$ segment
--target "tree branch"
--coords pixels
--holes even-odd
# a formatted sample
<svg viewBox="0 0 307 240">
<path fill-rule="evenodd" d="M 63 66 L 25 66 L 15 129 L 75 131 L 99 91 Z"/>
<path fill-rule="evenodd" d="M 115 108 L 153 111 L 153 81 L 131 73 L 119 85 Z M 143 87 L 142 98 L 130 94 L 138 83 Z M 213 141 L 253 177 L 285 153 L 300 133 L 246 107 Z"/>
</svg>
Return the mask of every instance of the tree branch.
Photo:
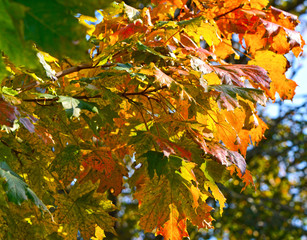
<svg viewBox="0 0 307 240">
<path fill-rule="evenodd" d="M 150 90 L 147 90 L 148 88 L 140 92 L 128 92 L 116 93 L 120 96 L 124 97 L 138 95 L 144 95 L 144 96 L 150 93 L 156 92 L 163 89 L 167 88 L 168 87 L 164 85 L 164 86 Z M 55 98 L 45 99 L 47 98 L 31 99 L 22 99 L 22 101 L 27 102 L 33 102 L 37 103 L 48 102 L 54 102 L 59 100 L 59 97 L 53 97 Z M 100 95 L 90 96 L 72 96 L 72 98 L 83 100 L 83 99 L 87 100 L 92 99 L 102 98 L 102 95 L 98 94 Z"/>
<path fill-rule="evenodd" d="M 80 65 L 71 67 L 59 72 L 57 72 L 55 76 L 58 78 L 62 77 L 68 74 L 70 74 L 74 72 L 77 72 L 84 69 L 96 68 L 97 67 L 96 65 L 88 64 L 82 64 Z M 101 66 L 97 66 L 101 68 L 105 68 L 115 65 L 112 63 L 108 63 Z"/>
</svg>

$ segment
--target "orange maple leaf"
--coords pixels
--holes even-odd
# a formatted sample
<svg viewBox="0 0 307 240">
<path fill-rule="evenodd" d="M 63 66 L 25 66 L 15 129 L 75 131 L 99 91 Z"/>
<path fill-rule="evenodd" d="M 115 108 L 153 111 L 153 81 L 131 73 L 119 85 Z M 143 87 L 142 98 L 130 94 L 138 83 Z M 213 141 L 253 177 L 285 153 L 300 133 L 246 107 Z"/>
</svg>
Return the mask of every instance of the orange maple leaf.
<svg viewBox="0 0 307 240">
<path fill-rule="evenodd" d="M 169 206 L 170 210 L 170 214 L 169 219 L 166 223 L 162 224 L 164 225 L 159 227 L 158 228 L 156 235 L 161 235 L 163 236 L 165 240 L 182 240 L 183 237 L 189 237 L 188 233 L 186 229 L 186 219 L 179 219 L 179 213 L 175 205 L 174 204 L 170 204 Z"/>
<path fill-rule="evenodd" d="M 117 196 L 121 191 L 123 187 L 123 178 L 126 174 L 125 168 L 117 163 L 112 156 L 111 151 L 93 151 L 86 155 L 82 163 L 83 168 L 84 168 L 79 177 L 80 183 L 90 180 L 94 183 L 100 180 L 99 186 L 97 190 L 99 192 L 104 192 L 109 189 L 111 193 Z"/>
</svg>

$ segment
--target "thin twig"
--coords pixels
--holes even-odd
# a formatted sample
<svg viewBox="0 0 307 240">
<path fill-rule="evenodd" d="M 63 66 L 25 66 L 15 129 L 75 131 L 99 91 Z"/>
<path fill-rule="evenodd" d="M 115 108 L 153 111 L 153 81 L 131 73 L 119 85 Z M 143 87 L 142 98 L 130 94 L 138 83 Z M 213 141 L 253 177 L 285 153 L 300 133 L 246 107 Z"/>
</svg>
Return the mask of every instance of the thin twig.
<svg viewBox="0 0 307 240">
<path fill-rule="evenodd" d="M 138 105 L 137 103 L 134 103 L 135 106 L 138 110 L 142 118 L 145 125 L 147 131 L 149 131 L 149 128 L 146 120 L 141 109 Z"/>
<path fill-rule="evenodd" d="M 139 95 L 145 95 L 149 93 L 156 92 L 163 89 L 167 88 L 167 86 L 165 85 L 159 88 L 157 88 L 150 90 L 146 90 L 149 88 L 147 88 L 140 92 L 136 92 L 126 93 L 126 92 L 119 94 L 123 96 Z"/>
<path fill-rule="evenodd" d="M 243 4 L 240 4 L 239 6 L 222 14 L 219 15 L 214 18 L 215 21 L 220 19 L 221 17 L 225 16 L 230 13 L 236 11 L 238 9 L 242 8 Z"/>
</svg>

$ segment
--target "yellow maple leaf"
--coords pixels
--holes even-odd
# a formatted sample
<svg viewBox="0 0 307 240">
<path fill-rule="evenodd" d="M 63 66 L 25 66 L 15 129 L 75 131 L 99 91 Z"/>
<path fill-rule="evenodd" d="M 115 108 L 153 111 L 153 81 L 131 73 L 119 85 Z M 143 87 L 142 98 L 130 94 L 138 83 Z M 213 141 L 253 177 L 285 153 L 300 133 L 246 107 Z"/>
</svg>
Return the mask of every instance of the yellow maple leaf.
<svg viewBox="0 0 307 240">
<path fill-rule="evenodd" d="M 97 240 L 101 240 L 105 238 L 106 237 L 103 229 L 102 229 L 97 225 L 96 224 L 95 231 L 95 237 L 93 237 L 90 239 Z"/>
<path fill-rule="evenodd" d="M 225 206 L 226 199 L 223 194 L 218 187 L 213 179 L 207 172 L 206 168 L 207 164 L 205 163 L 203 163 L 200 168 L 203 172 L 205 176 L 208 180 L 204 182 L 204 186 L 207 191 L 209 187 L 211 191 L 214 198 L 219 201 L 220 209 L 220 213 L 222 216 L 223 210 L 223 209 Z"/>
<path fill-rule="evenodd" d="M 221 80 L 215 72 L 213 72 L 203 75 L 203 78 L 207 81 L 208 85 L 217 85 L 221 84 Z"/>
<path fill-rule="evenodd" d="M 184 28 L 184 31 L 191 37 L 192 37 L 195 42 L 199 45 L 201 38 L 206 41 L 206 42 L 210 47 L 214 45 L 218 45 L 221 41 L 218 30 L 219 28 L 217 27 L 215 22 L 206 20 L 204 20 L 200 19 L 188 25 Z"/>
<path fill-rule="evenodd" d="M 275 100 L 275 95 L 277 91 L 281 99 L 292 99 L 295 93 L 295 89 L 297 85 L 294 81 L 286 78 L 285 75 L 288 65 L 288 61 L 283 55 L 277 54 L 271 51 L 264 50 L 256 52 L 254 59 L 247 63 L 251 65 L 256 65 L 261 67 L 265 69 L 268 73 L 272 81 L 270 85 L 270 97 Z"/>
<path fill-rule="evenodd" d="M 95 18 L 90 16 L 82 15 L 81 15 L 78 17 L 79 23 L 88 28 L 87 33 L 87 34 L 91 36 L 93 32 L 94 32 L 96 27 L 95 26 L 94 24 L 90 24 L 95 22 L 98 20 Z"/>
<path fill-rule="evenodd" d="M 251 7 L 252 8 L 261 10 L 268 5 L 269 1 L 270 0 L 248 0 L 245 2 L 249 2 Z"/>
<path fill-rule="evenodd" d="M 237 55 L 237 54 L 233 48 L 232 49 L 232 44 L 230 39 L 225 38 L 216 46 L 215 47 L 214 51 L 215 55 L 223 59 L 227 58 L 230 55 L 234 53 Z"/>
<path fill-rule="evenodd" d="M 208 188 L 209 187 L 211 191 L 214 198 L 219 201 L 220 209 L 220 213 L 222 216 L 223 212 L 223 209 L 225 206 L 226 199 L 223 194 L 215 183 L 210 181 L 206 181 L 205 184 Z"/>
</svg>

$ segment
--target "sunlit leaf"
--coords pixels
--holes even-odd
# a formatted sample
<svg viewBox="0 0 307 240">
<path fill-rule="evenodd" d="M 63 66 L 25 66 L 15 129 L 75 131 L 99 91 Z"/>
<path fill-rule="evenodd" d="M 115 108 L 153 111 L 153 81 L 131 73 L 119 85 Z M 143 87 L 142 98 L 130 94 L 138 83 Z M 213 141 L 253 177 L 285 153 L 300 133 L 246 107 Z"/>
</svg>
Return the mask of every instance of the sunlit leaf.
<svg viewBox="0 0 307 240">
<path fill-rule="evenodd" d="M 81 110 L 85 110 L 83 109 L 96 113 L 98 113 L 98 110 L 96 106 L 90 103 L 75 98 L 64 96 L 59 96 L 59 98 L 58 102 L 61 102 L 66 112 L 68 117 L 79 117 L 81 113 Z"/>
</svg>

